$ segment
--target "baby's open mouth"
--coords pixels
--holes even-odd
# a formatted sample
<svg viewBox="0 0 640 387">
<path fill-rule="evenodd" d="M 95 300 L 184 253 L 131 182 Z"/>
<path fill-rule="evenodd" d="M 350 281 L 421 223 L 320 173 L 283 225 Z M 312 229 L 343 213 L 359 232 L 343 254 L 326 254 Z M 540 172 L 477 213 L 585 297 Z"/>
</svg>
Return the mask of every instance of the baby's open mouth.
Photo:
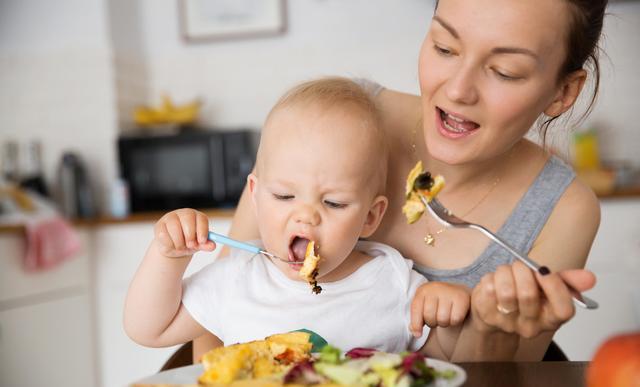
<svg viewBox="0 0 640 387">
<path fill-rule="evenodd" d="M 452 132 L 459 133 L 465 133 L 477 129 L 480 125 L 472 121 L 464 119 L 456 115 L 450 114 L 439 108 L 436 108 L 439 114 L 443 124 L 446 129 Z"/>
<path fill-rule="evenodd" d="M 299 262 L 303 262 L 305 258 L 307 246 L 310 241 L 308 239 L 297 236 L 293 238 L 289 247 L 289 259 L 293 261 Z"/>
</svg>

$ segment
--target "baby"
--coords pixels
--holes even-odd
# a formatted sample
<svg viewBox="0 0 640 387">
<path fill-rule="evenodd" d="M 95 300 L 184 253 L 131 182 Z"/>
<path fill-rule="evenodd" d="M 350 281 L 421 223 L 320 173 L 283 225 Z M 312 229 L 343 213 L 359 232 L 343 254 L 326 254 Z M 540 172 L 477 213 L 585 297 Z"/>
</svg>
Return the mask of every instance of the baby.
<svg viewBox="0 0 640 387">
<path fill-rule="evenodd" d="M 436 357 L 448 357 L 455 347 L 460 327 L 446 327 L 462 323 L 469 307 L 469 292 L 459 286 L 440 283 L 428 283 L 398 251 L 386 245 L 360 240 L 374 234 L 389 203 L 384 195 L 387 165 L 385 139 L 374 104 L 360 86 L 344 78 L 324 78 L 299 85 L 284 95 L 268 115 L 263 130 L 254 173 L 248 177 L 248 184 L 262 240 L 251 242 L 278 256 L 288 259 L 290 263 L 234 250 L 231 257 L 217 260 L 184 281 L 182 277 L 194 251 L 213 251 L 217 246 L 207 239 L 209 221 L 204 213 L 191 209 L 180 209 L 164 215 L 155 225 L 155 236 L 131 284 L 127 297 L 124 316 L 125 331 L 134 341 L 147 346 L 169 346 L 189 341 L 209 331 L 221 339 L 225 345 L 261 339 L 272 334 L 304 329 L 314 332 L 331 344 L 345 350 L 357 347 L 367 347 L 390 352 L 424 349 L 425 354 Z M 322 258 L 317 277 L 323 292 L 315 295 L 299 274 L 308 241 L 314 241 Z M 411 304 L 414 295 L 420 286 L 422 297 Z M 425 321 L 434 328 L 423 326 Z"/>
</svg>

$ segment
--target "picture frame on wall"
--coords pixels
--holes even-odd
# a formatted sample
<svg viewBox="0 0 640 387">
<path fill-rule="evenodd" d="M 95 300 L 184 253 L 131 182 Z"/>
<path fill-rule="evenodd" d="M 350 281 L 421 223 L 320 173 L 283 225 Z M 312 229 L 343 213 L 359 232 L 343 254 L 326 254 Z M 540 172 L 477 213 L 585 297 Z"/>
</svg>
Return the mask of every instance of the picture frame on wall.
<svg viewBox="0 0 640 387">
<path fill-rule="evenodd" d="M 284 33 L 286 26 L 285 0 L 178 0 L 179 4 L 181 31 L 183 38 L 188 42 L 209 41 L 243 38 L 251 38 L 278 35 Z"/>
</svg>

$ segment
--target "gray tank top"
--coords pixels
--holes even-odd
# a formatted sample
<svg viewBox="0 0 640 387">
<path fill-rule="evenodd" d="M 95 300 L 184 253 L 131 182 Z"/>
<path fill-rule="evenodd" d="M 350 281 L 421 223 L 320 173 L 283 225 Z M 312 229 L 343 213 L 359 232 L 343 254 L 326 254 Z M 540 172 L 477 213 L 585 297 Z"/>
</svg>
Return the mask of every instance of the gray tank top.
<svg viewBox="0 0 640 387">
<path fill-rule="evenodd" d="M 574 171 L 556 156 L 552 156 L 497 233 L 500 237 L 517 250 L 528 253 L 543 227 L 560 197 L 575 177 Z M 418 264 L 414 264 L 414 269 L 423 274 L 429 281 L 438 281 L 460 283 L 472 288 L 477 284 L 484 275 L 490 272 L 494 272 L 499 265 L 512 263 L 514 259 L 508 252 L 492 241 L 473 263 L 463 268 L 447 270 L 429 268 Z M 374 98 L 384 88 L 377 83 L 363 78 L 356 78 L 352 80 L 357 83 Z"/>
<path fill-rule="evenodd" d="M 560 197 L 575 177 L 575 172 L 556 156 L 552 156 L 513 211 L 499 230 L 497 234 L 515 249 L 521 252 L 529 252 Z M 511 263 L 514 259 L 512 255 L 492 241 L 488 246 L 472 264 L 462 268 L 449 270 L 432 269 L 415 263 L 414 268 L 431 281 L 439 281 L 459 283 L 473 288 L 484 275 L 490 272 L 494 272 L 499 265 Z"/>
</svg>

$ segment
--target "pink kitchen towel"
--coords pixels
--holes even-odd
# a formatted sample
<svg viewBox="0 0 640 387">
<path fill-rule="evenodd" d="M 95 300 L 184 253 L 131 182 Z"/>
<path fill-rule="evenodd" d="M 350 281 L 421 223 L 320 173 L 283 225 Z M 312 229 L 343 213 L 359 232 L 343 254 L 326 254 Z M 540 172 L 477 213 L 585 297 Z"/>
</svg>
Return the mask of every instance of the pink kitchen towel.
<svg viewBox="0 0 640 387">
<path fill-rule="evenodd" d="M 74 256 L 80 249 L 80 241 L 76 232 L 66 220 L 57 216 L 28 221 L 26 224 L 26 250 L 23 264 L 26 271 L 34 272 L 41 271 L 52 268 Z"/>
</svg>

